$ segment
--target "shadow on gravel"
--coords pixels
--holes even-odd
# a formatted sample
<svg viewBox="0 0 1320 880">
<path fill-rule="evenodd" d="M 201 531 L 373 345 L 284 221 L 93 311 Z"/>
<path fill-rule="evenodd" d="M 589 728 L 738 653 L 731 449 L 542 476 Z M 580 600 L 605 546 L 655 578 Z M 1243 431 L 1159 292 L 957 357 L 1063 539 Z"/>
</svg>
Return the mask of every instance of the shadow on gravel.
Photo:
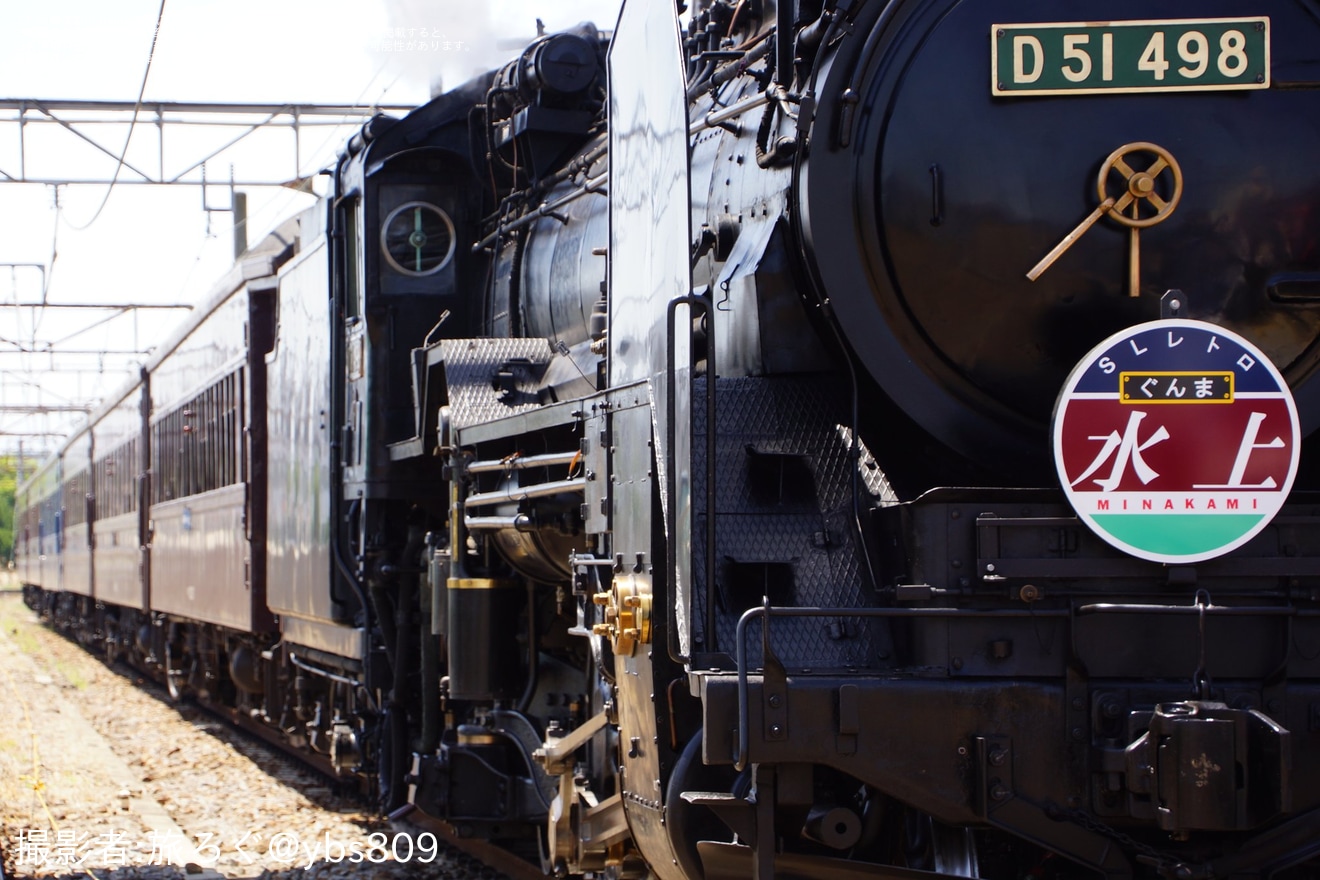
<svg viewBox="0 0 1320 880">
<path fill-rule="evenodd" d="M 126 745 L 122 755 L 142 786 L 132 788 L 133 811 L 155 809 L 202 854 L 217 851 L 219 857 L 198 859 L 205 869 L 191 874 L 175 865 L 141 864 L 149 847 L 137 846 L 140 856 L 122 865 L 102 858 L 83 864 L 18 862 L 19 841 L 0 840 L 6 861 L 4 880 L 86 880 L 297 880 L 366 878 L 424 880 L 501 880 L 509 875 L 454 847 L 431 831 L 389 823 L 373 811 L 352 780 L 337 780 L 279 750 L 273 743 L 196 703 L 172 698 L 164 686 L 123 662 L 107 667 L 99 654 L 66 637 L 62 641 L 88 658 L 91 667 L 97 667 L 148 700 L 129 699 L 120 686 L 100 693 L 108 680 L 100 673 L 84 672 L 91 689 L 73 697 L 83 705 L 86 723 L 108 741 Z M 204 735 L 200 738 L 181 732 L 184 725 Z M 166 711 L 143 710 L 151 702 Z M 374 844 L 378 849 L 368 857 L 366 850 Z"/>
<path fill-rule="evenodd" d="M 161 684 L 121 661 L 107 668 L 199 730 L 228 745 L 263 771 L 324 808 L 339 809 L 354 807 L 364 810 L 370 809 L 364 796 L 360 794 L 354 782 L 336 779 L 321 772 L 291 753 L 282 752 L 280 746 L 188 697 L 175 700 Z"/>
</svg>

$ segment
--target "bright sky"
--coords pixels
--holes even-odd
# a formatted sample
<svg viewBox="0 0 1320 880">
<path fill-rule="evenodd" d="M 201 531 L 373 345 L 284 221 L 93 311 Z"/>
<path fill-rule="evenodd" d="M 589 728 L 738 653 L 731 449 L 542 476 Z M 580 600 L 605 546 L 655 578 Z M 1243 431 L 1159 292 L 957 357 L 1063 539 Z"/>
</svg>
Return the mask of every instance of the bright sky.
<svg viewBox="0 0 1320 880">
<path fill-rule="evenodd" d="M 517 42 L 534 36 L 538 16 L 551 32 L 587 19 L 608 30 L 616 23 L 618 0 L 167 0 L 144 97 L 148 101 L 416 105 L 424 102 L 437 76 L 450 86 L 513 55 Z M 231 217 L 225 212 L 206 215 L 199 187 L 116 186 L 94 224 L 82 231 L 107 196 L 104 184 L 60 187 L 58 212 L 52 186 L 0 183 L 0 303 L 41 300 L 41 273 L 2 264 L 38 263 L 50 272 L 48 302 L 196 302 L 231 264 Z M 80 99 L 134 102 L 141 85 L 161 0 L 58 0 L 6 4 L 5 27 L 0 30 L 0 97 L 14 99 Z M 0 308 L 0 453 L 15 451 L 19 432 L 64 431 L 80 420 L 69 416 L 19 417 L 4 407 L 85 403 L 120 387 L 126 374 L 109 369 L 126 358 L 69 355 L 52 361 L 59 372 L 23 373 L 48 367 L 52 358 L 16 356 L 13 343 L 61 341 L 106 316 L 102 313 Z M 302 153 L 295 164 L 291 132 L 278 131 L 207 164 L 208 180 L 228 180 L 232 162 L 237 176 L 292 178 L 311 175 L 329 163 L 351 128 L 308 128 L 302 135 Z M 69 178 L 112 175 L 116 162 L 54 125 L 28 125 L 23 159 L 28 177 Z M 167 334 L 182 312 L 143 312 L 114 319 L 62 342 L 65 348 L 123 350 L 149 346 Z M 248 189 L 251 242 L 310 202 L 308 197 L 280 188 Z M 237 133 L 215 129 L 166 138 L 165 172 L 176 173 Z M 138 119 L 126 160 L 155 172 L 159 160 L 155 127 L 150 115 Z M 0 173 L 19 174 L 17 111 L 0 111 L 0 151 Z M 116 155 L 124 148 L 127 124 L 84 128 Z M 54 446 L 59 438 L 27 437 L 25 450 Z M 228 190 L 208 187 L 208 202 L 227 206 Z M 70 367 L 96 369 L 102 361 L 106 372 L 68 373 Z"/>
</svg>

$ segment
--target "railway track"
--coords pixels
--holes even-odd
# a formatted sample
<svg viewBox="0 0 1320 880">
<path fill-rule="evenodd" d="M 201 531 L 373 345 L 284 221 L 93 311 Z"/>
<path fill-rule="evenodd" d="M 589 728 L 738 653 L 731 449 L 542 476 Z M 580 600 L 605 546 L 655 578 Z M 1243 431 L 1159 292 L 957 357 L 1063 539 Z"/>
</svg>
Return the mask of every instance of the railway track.
<svg viewBox="0 0 1320 880">
<path fill-rule="evenodd" d="M 84 649 L 42 626 L 14 591 L 0 593 L 0 703 L 12 709 L 0 737 L 0 845 L 6 878 L 63 877 L 105 868 L 118 880 L 217 880 L 221 878 L 404 877 L 437 880 L 468 878 L 521 880 L 542 876 L 538 870 L 488 845 L 459 840 L 418 814 L 392 822 L 372 814 L 357 796 L 340 790 L 334 781 L 197 705 L 172 703 L 164 689 L 119 666 L 112 669 Z"/>
</svg>

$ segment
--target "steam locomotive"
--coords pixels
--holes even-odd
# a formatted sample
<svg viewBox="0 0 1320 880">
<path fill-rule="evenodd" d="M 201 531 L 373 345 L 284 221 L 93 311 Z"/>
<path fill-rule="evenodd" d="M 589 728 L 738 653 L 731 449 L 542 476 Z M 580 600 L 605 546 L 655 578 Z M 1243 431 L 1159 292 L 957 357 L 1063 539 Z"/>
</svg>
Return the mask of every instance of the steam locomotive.
<svg viewBox="0 0 1320 880">
<path fill-rule="evenodd" d="M 89 644 L 158 672 L 174 694 L 210 702 L 377 792 L 384 810 L 421 809 L 467 836 L 496 840 L 558 874 L 604 877 L 1316 877 L 1320 858 L 1320 511 L 1315 428 L 1320 421 L 1320 7 L 1309 0 L 1181 4 L 818 0 L 697 0 L 682 25 L 673 4 L 629 0 L 608 43 L 593 25 L 538 38 L 516 58 L 399 119 L 373 118 L 341 152 L 328 199 L 280 228 L 243 258 L 196 316 L 20 490 L 18 549 L 30 603 Z"/>
</svg>

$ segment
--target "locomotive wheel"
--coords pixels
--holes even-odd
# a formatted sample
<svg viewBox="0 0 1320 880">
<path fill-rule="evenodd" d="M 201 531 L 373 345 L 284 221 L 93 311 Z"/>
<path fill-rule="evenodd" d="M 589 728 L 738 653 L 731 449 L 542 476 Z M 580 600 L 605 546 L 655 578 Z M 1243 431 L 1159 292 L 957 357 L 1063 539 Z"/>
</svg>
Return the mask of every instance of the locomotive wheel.
<svg viewBox="0 0 1320 880">
<path fill-rule="evenodd" d="M 103 659 L 107 666 L 112 666 L 119 658 L 119 620 L 114 614 L 107 614 L 102 620 L 100 630 L 101 644 Z"/>
<path fill-rule="evenodd" d="M 165 646 L 165 659 L 164 668 L 167 690 L 172 700 L 177 701 L 182 700 L 185 694 L 186 684 L 190 678 L 191 670 L 181 668 L 175 664 L 175 649 L 168 641 Z"/>
<path fill-rule="evenodd" d="M 667 797 L 668 815 L 666 826 L 681 868 L 688 877 L 702 877 L 704 872 L 697 845 L 701 840 L 733 841 L 734 835 L 709 808 L 690 803 L 681 796 L 686 791 L 730 791 L 745 795 L 746 791 L 739 791 L 739 783 L 747 785 L 749 778 L 733 777 L 729 768 L 704 764 L 701 759 L 702 733 L 700 729 L 688 742 L 676 764 L 670 779 Z"/>
<path fill-rule="evenodd" d="M 906 816 L 903 845 L 907 867 L 930 871 L 945 875 L 974 878 L 981 877 L 974 833 L 971 829 L 947 825 L 937 821 L 927 814 L 912 812 Z"/>
</svg>

